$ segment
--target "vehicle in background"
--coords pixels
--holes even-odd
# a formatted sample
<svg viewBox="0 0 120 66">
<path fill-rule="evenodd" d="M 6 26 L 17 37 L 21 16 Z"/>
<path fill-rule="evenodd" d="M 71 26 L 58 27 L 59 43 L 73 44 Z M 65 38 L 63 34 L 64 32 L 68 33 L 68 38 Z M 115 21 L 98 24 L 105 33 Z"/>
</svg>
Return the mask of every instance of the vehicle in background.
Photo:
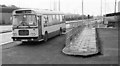
<svg viewBox="0 0 120 66">
<path fill-rule="evenodd" d="M 64 13 L 55 11 L 46 10 L 30 9 L 17 9 L 19 10 L 14 10 L 12 14 L 12 17 L 11 17 L 13 28 L 12 26 L 13 35 L 12 37 L 13 41 L 40 41 L 42 40 L 47 41 L 49 37 L 50 38 L 53 37 L 59 34 L 60 35 L 63 33 L 61 32 L 65 32 L 65 20 Z"/>
<path fill-rule="evenodd" d="M 120 17 L 120 12 L 116 13 L 114 13 L 106 14 L 104 18 L 104 24 L 108 26 L 106 27 L 116 27 L 116 29 L 119 25 Z"/>
</svg>

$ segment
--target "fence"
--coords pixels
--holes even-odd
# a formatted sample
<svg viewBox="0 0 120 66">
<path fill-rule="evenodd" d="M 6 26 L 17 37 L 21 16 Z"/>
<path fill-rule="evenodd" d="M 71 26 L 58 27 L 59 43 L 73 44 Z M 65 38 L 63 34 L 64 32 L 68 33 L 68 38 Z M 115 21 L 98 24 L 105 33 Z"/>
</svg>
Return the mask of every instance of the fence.
<svg viewBox="0 0 120 66">
<path fill-rule="evenodd" d="M 67 32 L 66 37 L 66 45 L 70 44 L 70 43 L 75 37 L 79 32 L 80 34 L 81 29 L 83 29 L 85 25 L 84 26 L 83 22 L 81 22 L 77 21 L 79 22 L 76 22 L 72 23 L 74 22 L 70 23 L 71 25 L 71 29 Z"/>
</svg>

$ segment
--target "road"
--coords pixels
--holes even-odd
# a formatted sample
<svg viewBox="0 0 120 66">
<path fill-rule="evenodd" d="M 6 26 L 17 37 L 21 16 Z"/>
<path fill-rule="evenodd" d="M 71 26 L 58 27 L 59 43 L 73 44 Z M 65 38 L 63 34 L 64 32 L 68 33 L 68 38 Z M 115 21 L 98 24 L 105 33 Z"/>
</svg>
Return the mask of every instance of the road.
<svg viewBox="0 0 120 66">
<path fill-rule="evenodd" d="M 118 52 L 119 51 L 118 44 L 118 29 L 114 29 L 113 27 L 113 29 L 109 28 L 101 28 L 97 30 L 99 31 L 98 32 L 100 39 L 100 43 L 102 47 L 103 55 L 99 57 L 104 57 L 102 60 L 101 58 L 98 60 L 102 61 L 105 60 L 107 60 L 103 62 L 107 63 L 107 61 L 111 62 L 111 63 L 115 62 L 113 63 L 118 63 L 118 55 L 119 57 Z"/>
<path fill-rule="evenodd" d="M 106 31 L 105 29 L 101 29 L 100 31 L 99 29 L 100 37 L 102 42 L 103 48 L 104 50 L 103 55 L 99 55 L 88 57 L 74 56 L 70 56 L 66 55 L 63 53 L 62 52 L 63 47 L 64 49 L 65 41 L 65 35 L 59 36 L 57 36 L 51 39 L 47 42 L 42 42 L 30 43 L 32 42 L 28 43 L 24 43 L 14 46 L 10 48 L 5 49 L 4 47 L 2 50 L 2 63 L 5 64 L 115 64 L 119 63 L 117 61 L 118 56 L 117 54 L 118 50 L 116 41 L 118 40 L 115 40 L 117 36 L 117 31 L 114 30 L 110 32 L 109 30 Z M 110 40 L 104 40 L 109 38 L 113 37 L 114 37 L 114 38 Z M 14 42 L 9 45 L 15 44 L 13 45 L 17 44 Z M 110 43 L 111 40 L 112 40 L 113 43 Z M 111 35 L 116 34 L 113 36 Z M 109 35 L 106 35 L 107 34 Z"/>
<path fill-rule="evenodd" d="M 102 29 L 99 29 L 99 33 L 102 46 L 103 50 L 103 55 L 98 55 L 87 57 L 77 56 L 73 56 L 65 55 L 62 51 L 65 46 L 66 35 L 59 36 L 53 37 L 54 38 L 48 40 L 48 42 L 42 42 L 44 41 L 38 42 L 32 42 L 26 43 L 16 42 L 6 43 L 3 45 L 2 46 L 2 64 L 116 64 L 119 62 L 117 61 L 118 55 L 118 47 L 117 47 L 118 45 L 117 40 L 119 39 L 116 39 L 118 35 L 116 30 L 112 29 L 114 30 L 104 28 L 100 28 Z M 4 35 L 7 36 L 5 33 Z M 6 38 L 4 36 L 2 37 Z"/>
</svg>

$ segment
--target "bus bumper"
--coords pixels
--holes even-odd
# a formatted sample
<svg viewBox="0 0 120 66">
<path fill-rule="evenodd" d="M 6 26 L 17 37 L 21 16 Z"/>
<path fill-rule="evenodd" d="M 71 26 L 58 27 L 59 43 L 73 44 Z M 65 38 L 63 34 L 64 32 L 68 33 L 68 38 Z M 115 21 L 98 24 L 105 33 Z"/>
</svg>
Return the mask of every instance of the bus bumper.
<svg viewBox="0 0 120 66">
<path fill-rule="evenodd" d="M 42 40 L 38 37 L 12 37 L 13 41 L 37 41 Z"/>
</svg>

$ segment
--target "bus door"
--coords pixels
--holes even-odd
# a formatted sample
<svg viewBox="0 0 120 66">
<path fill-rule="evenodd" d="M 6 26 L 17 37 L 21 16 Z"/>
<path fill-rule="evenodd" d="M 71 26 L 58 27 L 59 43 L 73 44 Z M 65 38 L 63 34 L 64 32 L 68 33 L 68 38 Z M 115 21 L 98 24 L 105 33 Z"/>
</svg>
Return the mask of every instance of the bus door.
<svg viewBox="0 0 120 66">
<path fill-rule="evenodd" d="M 38 21 L 38 26 L 39 38 L 42 38 L 42 17 L 40 16 L 39 15 L 37 19 Z"/>
</svg>

